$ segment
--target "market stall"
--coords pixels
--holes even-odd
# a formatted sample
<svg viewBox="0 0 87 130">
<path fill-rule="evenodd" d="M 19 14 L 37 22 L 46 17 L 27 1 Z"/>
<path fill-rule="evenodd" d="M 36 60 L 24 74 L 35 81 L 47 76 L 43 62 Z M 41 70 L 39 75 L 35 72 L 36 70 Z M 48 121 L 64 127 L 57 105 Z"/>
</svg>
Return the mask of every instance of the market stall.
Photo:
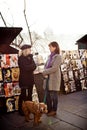
<svg viewBox="0 0 87 130">
<path fill-rule="evenodd" d="M 62 63 L 61 67 L 62 81 L 63 79 L 62 83 L 63 82 L 61 86 L 61 90 L 65 93 L 69 93 L 82 90 L 87 89 L 87 35 L 84 35 L 83 37 L 76 41 L 76 43 L 78 46 L 78 50 L 70 51 L 62 51 L 63 62 Z"/>
<path fill-rule="evenodd" d="M 10 45 L 20 32 L 21 32 L 22 28 L 14 27 L 0 27 L 0 113 L 3 112 L 9 112 L 13 111 L 18 110 L 18 99 L 20 92 L 20 88 L 18 82 L 19 75 L 18 60 L 17 62 L 18 58 L 18 50 L 10 46 Z"/>
</svg>

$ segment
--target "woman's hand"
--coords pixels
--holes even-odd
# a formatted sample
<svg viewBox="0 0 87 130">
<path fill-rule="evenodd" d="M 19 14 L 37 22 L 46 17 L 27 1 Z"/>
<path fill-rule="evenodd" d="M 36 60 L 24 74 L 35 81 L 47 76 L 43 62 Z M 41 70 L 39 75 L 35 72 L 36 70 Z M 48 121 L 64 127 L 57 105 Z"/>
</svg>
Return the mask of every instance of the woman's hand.
<svg viewBox="0 0 87 130">
<path fill-rule="evenodd" d="M 44 78 L 48 78 L 48 75 L 45 75 Z"/>
</svg>

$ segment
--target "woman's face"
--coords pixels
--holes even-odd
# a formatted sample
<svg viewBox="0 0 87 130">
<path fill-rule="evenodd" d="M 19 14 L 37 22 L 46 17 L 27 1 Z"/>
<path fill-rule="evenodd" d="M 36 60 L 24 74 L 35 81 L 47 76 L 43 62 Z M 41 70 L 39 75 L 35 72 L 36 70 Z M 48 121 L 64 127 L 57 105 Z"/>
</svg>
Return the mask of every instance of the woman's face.
<svg viewBox="0 0 87 130">
<path fill-rule="evenodd" d="M 27 54 L 31 54 L 31 48 L 28 48 L 27 50 L 26 48 Z"/>
<path fill-rule="evenodd" d="M 57 47 L 54 47 L 50 45 L 49 48 L 50 52 L 54 52 L 56 48 Z"/>
<path fill-rule="evenodd" d="M 26 56 L 30 54 L 31 54 L 31 48 L 26 48 L 28 49 L 25 49 L 22 51 L 24 56 Z"/>
</svg>

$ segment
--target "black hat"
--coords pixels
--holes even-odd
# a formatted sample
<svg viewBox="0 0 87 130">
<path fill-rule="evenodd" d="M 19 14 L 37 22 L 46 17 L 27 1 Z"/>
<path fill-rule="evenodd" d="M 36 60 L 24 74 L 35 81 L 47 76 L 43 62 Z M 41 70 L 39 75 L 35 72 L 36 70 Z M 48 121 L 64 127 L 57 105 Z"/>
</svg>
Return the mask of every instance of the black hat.
<svg viewBox="0 0 87 130">
<path fill-rule="evenodd" d="M 31 45 L 28 45 L 26 44 L 22 46 L 21 49 L 22 50 L 29 48 L 31 48 Z"/>
</svg>

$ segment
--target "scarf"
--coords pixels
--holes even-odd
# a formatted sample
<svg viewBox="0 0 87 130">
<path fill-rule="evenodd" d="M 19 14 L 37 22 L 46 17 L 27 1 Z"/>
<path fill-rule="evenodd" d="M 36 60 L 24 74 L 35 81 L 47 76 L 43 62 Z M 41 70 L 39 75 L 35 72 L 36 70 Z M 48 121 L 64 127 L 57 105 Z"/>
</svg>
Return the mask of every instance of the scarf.
<svg viewBox="0 0 87 130">
<path fill-rule="evenodd" d="M 46 69 L 51 67 L 52 59 L 55 54 L 55 52 L 52 52 L 50 55 L 50 56 L 45 67 Z"/>
</svg>

